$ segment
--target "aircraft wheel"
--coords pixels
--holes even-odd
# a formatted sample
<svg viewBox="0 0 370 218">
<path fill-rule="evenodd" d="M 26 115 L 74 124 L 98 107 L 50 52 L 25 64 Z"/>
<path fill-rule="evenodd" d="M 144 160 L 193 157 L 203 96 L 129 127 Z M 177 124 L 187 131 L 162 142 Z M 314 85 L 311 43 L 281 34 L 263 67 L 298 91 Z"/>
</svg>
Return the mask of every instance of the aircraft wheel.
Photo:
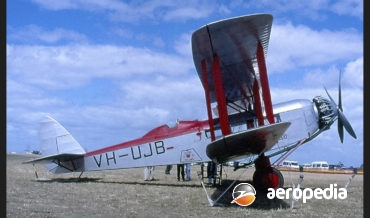
<svg viewBox="0 0 370 218">
<path fill-rule="evenodd" d="M 283 176 L 280 171 L 274 168 L 266 168 L 268 169 L 259 170 L 255 171 L 253 177 L 254 188 L 261 190 L 266 190 L 266 192 L 268 188 L 272 188 L 276 189 L 278 188 L 282 188 L 284 184 L 284 180 Z"/>
</svg>

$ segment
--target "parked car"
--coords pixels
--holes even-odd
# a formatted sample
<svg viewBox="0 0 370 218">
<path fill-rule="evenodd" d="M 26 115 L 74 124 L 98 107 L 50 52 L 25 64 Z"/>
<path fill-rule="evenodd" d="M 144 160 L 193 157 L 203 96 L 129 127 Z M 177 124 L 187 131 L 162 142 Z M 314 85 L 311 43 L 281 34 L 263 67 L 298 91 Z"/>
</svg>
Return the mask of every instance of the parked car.
<svg viewBox="0 0 370 218">
<path fill-rule="evenodd" d="M 316 169 L 325 169 L 325 170 L 329 169 L 329 165 L 328 162 L 324 161 L 316 161 L 311 163 L 311 168 Z"/>
<path fill-rule="evenodd" d="M 299 166 L 297 161 L 284 160 L 282 163 L 281 167 L 294 168 L 300 169 L 299 168 Z"/>
</svg>

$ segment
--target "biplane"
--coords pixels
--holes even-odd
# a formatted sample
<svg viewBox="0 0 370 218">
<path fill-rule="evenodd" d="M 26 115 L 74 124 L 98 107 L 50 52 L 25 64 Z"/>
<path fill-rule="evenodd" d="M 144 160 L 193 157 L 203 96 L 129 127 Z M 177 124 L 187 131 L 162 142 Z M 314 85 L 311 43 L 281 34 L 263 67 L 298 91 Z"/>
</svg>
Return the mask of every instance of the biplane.
<svg viewBox="0 0 370 218">
<path fill-rule="evenodd" d="M 222 20 L 205 25 L 194 32 L 191 39 L 194 64 L 204 89 L 208 118 L 207 120 L 196 120 L 178 121 L 175 126 L 163 125 L 153 129 L 141 137 L 133 140 L 87 152 L 63 126 L 50 116 L 46 116 L 40 123 L 40 130 L 39 134 L 42 156 L 25 163 L 44 163 L 50 172 L 55 173 L 83 172 L 188 163 L 213 162 L 217 164 L 248 158 L 250 161 L 243 166 L 254 166 L 253 184 L 255 188 L 262 189 L 283 187 L 284 180 L 282 175 L 275 167 L 276 163 L 282 160 L 301 145 L 310 141 L 329 128 L 336 121 L 341 142 L 343 142 L 343 127 L 355 139 L 356 135 L 350 124 L 343 114 L 341 98 L 341 88 L 339 75 L 339 103 L 337 104 L 325 89 L 329 99 L 319 96 L 314 97 L 313 100 L 297 99 L 273 105 L 270 94 L 268 76 L 265 58 L 267 53 L 273 17 L 269 14 L 254 14 Z M 274 164 L 270 162 L 271 157 L 278 157 Z"/>
</svg>

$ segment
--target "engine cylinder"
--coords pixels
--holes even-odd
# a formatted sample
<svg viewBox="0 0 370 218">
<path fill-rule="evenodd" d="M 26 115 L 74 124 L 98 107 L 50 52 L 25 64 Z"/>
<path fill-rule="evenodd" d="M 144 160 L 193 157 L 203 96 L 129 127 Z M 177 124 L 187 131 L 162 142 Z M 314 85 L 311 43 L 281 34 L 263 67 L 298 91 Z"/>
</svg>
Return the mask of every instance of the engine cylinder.
<svg viewBox="0 0 370 218">
<path fill-rule="evenodd" d="M 334 122 L 337 117 L 336 109 L 329 100 L 319 96 L 313 98 L 313 102 L 314 102 L 316 107 L 318 111 L 319 119 L 319 128 L 321 129 L 324 127 L 329 126 Z"/>
</svg>

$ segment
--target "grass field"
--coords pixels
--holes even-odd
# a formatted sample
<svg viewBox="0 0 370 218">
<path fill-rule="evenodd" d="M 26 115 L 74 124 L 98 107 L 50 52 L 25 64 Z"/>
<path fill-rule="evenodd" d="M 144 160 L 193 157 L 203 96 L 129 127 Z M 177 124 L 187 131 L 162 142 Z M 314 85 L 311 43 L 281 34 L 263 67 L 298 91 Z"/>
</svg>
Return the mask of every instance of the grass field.
<svg viewBox="0 0 370 218">
<path fill-rule="evenodd" d="M 291 200 L 268 199 L 265 194 L 257 193 L 255 202 L 249 206 L 243 207 L 230 203 L 232 199 L 232 188 L 218 201 L 219 205 L 211 207 L 196 172 L 200 170 L 200 165 L 193 165 L 191 172 L 192 180 L 187 182 L 177 181 L 176 174 L 176 167 L 174 166 L 170 175 L 166 175 L 164 166 L 155 167 L 155 181 L 143 181 L 143 168 L 108 171 L 86 172 L 81 176 L 81 181 L 77 182 L 74 178 L 78 177 L 80 173 L 55 175 L 46 171 L 42 165 L 36 167 L 40 181 L 35 180 L 35 168 L 31 165 L 21 163 L 32 158 L 28 156 L 7 154 L 7 172 L 6 197 L 7 217 L 148 217 L 275 217 L 363 217 L 363 175 L 356 175 L 347 188 L 348 195 L 346 199 L 310 199 L 305 203 L 298 199 L 291 210 Z M 295 186 L 301 173 L 304 177 L 301 188 L 328 188 L 330 184 L 338 183 L 338 188 L 344 187 L 352 175 L 344 175 L 291 172 L 284 171 L 285 188 L 292 187 L 293 182 Z M 253 184 L 251 181 L 254 169 L 245 169 L 234 172 L 232 167 L 223 167 L 223 182 L 221 186 L 214 187 L 206 186 L 207 191 L 213 200 L 217 199 L 219 195 L 233 180 L 238 179 L 235 185 L 241 182 L 247 182 Z"/>
</svg>

